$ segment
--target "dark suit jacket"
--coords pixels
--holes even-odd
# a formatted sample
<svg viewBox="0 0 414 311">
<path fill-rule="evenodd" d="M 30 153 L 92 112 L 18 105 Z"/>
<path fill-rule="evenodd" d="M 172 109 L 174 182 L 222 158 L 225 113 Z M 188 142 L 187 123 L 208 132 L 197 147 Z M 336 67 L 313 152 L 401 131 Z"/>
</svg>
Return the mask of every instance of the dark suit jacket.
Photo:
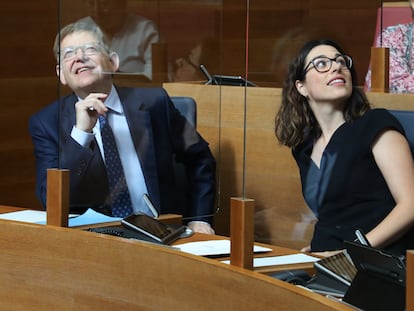
<svg viewBox="0 0 414 311">
<path fill-rule="evenodd" d="M 124 110 L 136 151 L 140 159 L 150 198 L 161 213 L 180 213 L 187 217 L 199 216 L 212 214 L 215 203 L 215 162 L 207 143 L 175 108 L 166 92 L 161 88 L 117 88 Z M 52 103 L 30 118 L 29 128 L 33 143 L 36 161 L 36 193 L 42 204 L 46 207 L 46 177 L 48 168 L 70 169 L 70 202 L 71 212 L 81 212 L 90 207 L 108 214 L 108 187 L 105 166 L 98 146 L 94 140 L 89 148 L 84 148 L 71 138 L 70 134 L 75 123 L 75 104 L 78 98 L 73 94 Z M 184 163 L 191 188 L 188 208 L 182 210 L 183 206 L 177 206 L 177 196 L 173 166 L 174 154 L 179 162 Z M 211 217 L 198 219 L 209 221 Z"/>
</svg>

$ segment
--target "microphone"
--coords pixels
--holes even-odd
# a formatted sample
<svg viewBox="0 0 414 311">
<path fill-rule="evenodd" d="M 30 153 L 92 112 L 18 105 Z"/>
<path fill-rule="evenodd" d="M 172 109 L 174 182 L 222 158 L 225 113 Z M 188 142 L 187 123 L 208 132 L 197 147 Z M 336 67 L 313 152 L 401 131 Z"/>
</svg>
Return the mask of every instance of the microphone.
<svg viewBox="0 0 414 311">
<path fill-rule="evenodd" d="M 201 63 L 199 67 L 202 72 L 206 77 L 208 81 L 204 84 L 208 85 L 213 84 L 217 84 L 215 80 L 209 73 L 203 64 L 202 65 Z"/>
<path fill-rule="evenodd" d="M 360 229 L 356 229 L 355 232 L 356 237 L 355 242 L 358 242 L 363 245 L 371 247 L 371 246 L 368 240 L 364 234 Z"/>
</svg>

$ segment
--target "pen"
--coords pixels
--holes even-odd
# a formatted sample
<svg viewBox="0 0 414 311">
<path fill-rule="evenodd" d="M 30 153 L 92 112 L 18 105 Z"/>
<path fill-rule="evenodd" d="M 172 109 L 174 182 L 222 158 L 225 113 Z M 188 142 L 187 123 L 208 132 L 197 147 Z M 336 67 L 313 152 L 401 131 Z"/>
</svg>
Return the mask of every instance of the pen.
<svg viewBox="0 0 414 311">
<path fill-rule="evenodd" d="M 356 238 L 355 242 L 358 242 L 363 245 L 371 247 L 371 246 L 368 240 L 361 230 L 360 229 L 356 229 L 355 232 Z"/>
</svg>

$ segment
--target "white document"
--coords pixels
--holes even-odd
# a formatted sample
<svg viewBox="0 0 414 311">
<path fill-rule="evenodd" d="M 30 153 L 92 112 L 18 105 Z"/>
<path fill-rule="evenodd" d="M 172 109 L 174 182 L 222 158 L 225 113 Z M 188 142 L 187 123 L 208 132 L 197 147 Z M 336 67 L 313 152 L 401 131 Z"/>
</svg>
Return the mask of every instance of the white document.
<svg viewBox="0 0 414 311">
<path fill-rule="evenodd" d="M 230 240 L 207 240 L 209 241 L 190 242 L 173 246 L 184 252 L 189 253 L 196 255 L 203 256 L 209 256 L 230 255 Z M 265 247 L 254 245 L 254 252 L 267 252 L 272 250 L 272 249 Z"/>
<path fill-rule="evenodd" d="M 301 253 L 296 254 L 286 255 L 268 257 L 258 258 L 254 258 L 253 261 L 253 267 L 263 267 L 267 266 L 286 265 L 293 264 L 308 263 L 312 263 L 317 261 L 321 259 Z M 224 260 L 226 261 L 221 261 L 224 263 L 230 264 L 230 260 Z"/>
<path fill-rule="evenodd" d="M 122 218 L 118 217 L 113 217 L 102 214 L 97 212 L 92 209 L 88 209 L 84 214 L 74 217 L 69 217 L 69 227 L 81 226 L 86 225 L 102 223 L 121 221 Z"/>
<path fill-rule="evenodd" d="M 115 217 L 111 217 L 97 212 L 92 209 L 88 209 L 83 215 L 69 214 L 68 226 L 70 227 L 93 224 L 119 221 L 123 218 Z M 46 211 L 30 210 L 24 210 L 20 211 L 12 212 L 0 214 L 0 219 L 3 219 L 17 221 L 32 223 L 41 224 L 46 224 L 47 216 Z"/>
<path fill-rule="evenodd" d="M 39 222 L 46 221 L 46 212 L 44 211 L 32 210 L 24 210 L 20 211 L 12 212 L 0 214 L 0 219 L 3 219 L 17 221 L 33 223 L 37 223 Z"/>
</svg>

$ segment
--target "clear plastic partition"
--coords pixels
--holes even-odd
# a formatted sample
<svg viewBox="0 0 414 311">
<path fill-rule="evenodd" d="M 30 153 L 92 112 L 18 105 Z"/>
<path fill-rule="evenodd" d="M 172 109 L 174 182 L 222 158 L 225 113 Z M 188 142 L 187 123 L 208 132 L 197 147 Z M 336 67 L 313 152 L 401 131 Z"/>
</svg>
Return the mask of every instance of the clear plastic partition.
<svg viewBox="0 0 414 311">
<path fill-rule="evenodd" d="M 403 24 L 407 24 L 412 23 L 413 19 L 413 15 L 410 6 L 410 1 L 400 1 L 396 2 L 392 1 L 381 1 L 377 9 L 377 13 L 375 29 L 375 34 L 373 42 L 373 46 L 379 47 L 383 47 L 389 43 L 382 41 L 388 38 L 384 38 L 384 31 L 389 27 Z"/>
<path fill-rule="evenodd" d="M 370 60 L 370 51 L 379 30 L 387 27 L 388 6 L 386 2 L 375 0 L 328 1 L 324 0 L 114 0 L 57 0 L 21 1 L 3 0 L 1 4 L 3 37 L 0 52 L 2 59 L 0 86 L 3 101 L 1 120 L 4 130 L 0 136 L 2 149 L 1 204 L 33 208 L 45 208 L 39 197 L 40 186 L 36 191 L 36 181 L 44 180 L 43 172 L 36 174 L 36 159 L 33 153 L 33 139 L 40 133 L 27 126 L 31 117 L 58 98 L 62 99 L 72 91 L 60 83 L 56 76 L 56 59 L 52 49 L 56 33 L 63 26 L 81 19 L 100 24 L 111 38 L 111 46 L 120 56 L 120 68 L 110 74 L 118 86 L 147 87 L 164 87 L 170 96 L 191 96 L 197 101 L 197 129 L 209 144 L 217 163 L 217 206 L 219 210 L 215 218 L 216 233 L 228 235 L 230 216 L 229 209 L 231 196 L 255 199 L 256 209 L 256 238 L 261 241 L 300 248 L 307 243 L 312 230 L 312 219 L 302 198 L 297 168 L 287 148 L 279 146 L 273 133 L 274 116 L 280 104 L 282 88 L 288 64 L 300 46 L 308 39 L 327 37 L 337 41 L 353 59 L 359 86 L 363 87 Z M 408 1 L 386 1 L 392 5 L 408 7 Z M 46 155 L 41 141 L 35 154 Z M 59 135 L 52 131 L 45 132 L 54 139 Z M 54 165 L 59 161 L 54 159 L 46 165 Z M 129 36 L 127 40 L 122 40 L 122 33 Z M 204 65 L 205 71 L 200 71 L 200 65 Z M 43 127 L 35 128 L 42 133 Z"/>
<path fill-rule="evenodd" d="M 165 82 L 205 82 L 208 74 L 219 74 L 221 65 L 219 57 L 221 49 L 222 11 L 221 1 L 180 1 L 122 0 L 118 1 L 104 0 L 69 1 L 61 0 L 61 13 L 60 24 L 65 25 L 75 21 L 94 22 L 102 28 L 111 42 L 111 49 L 117 52 L 120 58 L 120 65 L 115 78 L 128 82 L 153 85 L 160 85 Z M 202 63 L 207 70 L 203 73 L 199 67 Z"/>
<path fill-rule="evenodd" d="M 377 10 L 381 5 L 381 1 L 349 1 L 345 2 L 309 1 L 272 1 L 250 0 L 248 4 L 247 59 L 247 75 L 249 80 L 254 82 L 260 87 L 246 87 L 245 118 L 245 183 L 244 196 L 255 199 L 256 208 L 255 219 L 255 239 L 266 243 L 285 246 L 299 249 L 308 245 L 311 239 L 316 218 L 303 199 L 299 170 L 289 148 L 279 145 L 274 133 L 274 120 L 282 100 L 282 87 L 287 76 L 289 64 L 297 54 L 299 50 L 308 40 L 329 38 L 336 41 L 353 60 L 353 65 L 357 72 L 358 86 L 362 87 L 369 66 L 370 52 L 374 37 Z M 223 98 L 222 106 L 228 105 Z"/>
<path fill-rule="evenodd" d="M 375 92 L 406 93 L 414 93 L 414 87 L 411 82 L 413 62 L 412 53 L 412 41 L 413 5 L 412 1 L 402 1 L 396 2 L 382 1 L 377 9 L 375 32 L 372 45 L 370 67 L 364 85 L 366 91 Z"/>
<path fill-rule="evenodd" d="M 208 216 L 216 218 L 215 223 L 216 227 L 228 228 L 228 209 L 221 207 L 220 175 L 218 171 L 221 166 L 220 157 L 220 87 L 215 80 L 221 78 L 222 24 L 222 1 L 108 0 L 60 0 L 59 5 L 59 30 L 70 23 L 99 26 L 105 35 L 109 47 L 108 54 L 115 52 L 118 57 L 119 65 L 115 67 L 113 58 L 108 70 L 103 70 L 100 74 L 110 77 L 117 88 L 121 101 L 132 101 L 123 97 L 121 88 L 154 88 L 164 87 L 180 112 L 187 117 L 187 108 L 179 109 L 181 97 L 190 97 L 196 101 L 196 117 L 191 120 L 204 140 L 208 142 L 211 152 L 215 158 L 217 170 L 217 186 L 212 191 L 217 193 L 213 209 L 182 215 L 187 220 L 198 220 L 197 216 Z M 160 193 L 153 203 L 162 210 L 180 214 L 182 201 L 177 201 L 177 210 L 171 209 L 170 203 L 163 198 L 171 194 L 174 184 L 166 185 L 167 181 L 174 181 L 172 177 L 166 176 L 169 172 L 166 157 L 159 154 L 182 146 L 170 146 L 171 143 L 180 144 L 182 143 L 166 139 L 164 135 L 174 135 L 174 133 L 164 133 L 164 127 L 156 123 L 158 119 L 151 117 L 151 125 L 144 127 L 149 139 L 143 136 L 140 141 L 132 141 L 138 152 L 142 170 L 146 180 L 147 192 L 157 189 L 170 193 Z M 79 53 L 92 54 L 102 47 L 72 46 L 66 37 L 61 37 L 60 58 L 57 59 L 61 68 L 67 67 L 67 59 Z M 143 99 L 133 98 L 138 103 L 132 109 L 147 111 L 147 106 L 153 105 L 154 98 L 147 97 Z M 73 90 L 67 87 L 67 80 L 59 89 L 62 108 Z M 186 175 L 183 168 L 178 162 L 177 169 L 174 163 L 175 180 L 181 188 L 181 176 Z M 203 173 L 191 181 L 183 177 L 183 183 L 202 183 L 206 175 Z M 129 114 L 126 118 L 130 128 L 134 128 L 141 135 L 132 122 L 139 122 Z M 88 69 L 87 63 L 74 69 L 76 74 Z M 210 190 L 200 189 L 200 195 L 205 201 L 210 193 L 202 193 Z M 193 144 L 194 137 L 190 135 L 183 144 Z M 164 142 L 150 137 L 165 138 L 165 149 L 160 145 Z M 139 151 L 141 143 L 146 145 L 148 150 Z M 149 180 L 156 181 L 159 185 L 154 187 Z M 194 161 L 190 158 L 186 161 L 192 166 Z M 155 155 L 149 156 L 152 147 Z M 186 154 L 185 157 L 194 157 L 194 154 Z M 79 171 L 84 171 L 85 167 L 79 167 Z M 170 126 L 178 131 L 177 125 Z M 143 90 L 142 95 L 150 93 Z M 65 155 L 61 155 L 61 160 L 65 159 Z M 200 166 L 199 171 L 206 169 Z M 202 201 L 200 206 L 206 205 Z M 198 146 L 189 148 L 202 148 Z M 224 231 L 215 230 L 219 233 Z M 163 208 L 168 205 L 168 209 Z"/>
<path fill-rule="evenodd" d="M 283 85 L 289 64 L 301 46 L 311 38 L 329 38 L 338 42 L 353 58 L 358 74 L 358 84 L 362 86 L 369 63 L 369 50 L 374 38 L 375 24 L 378 5 L 376 1 L 351 1 L 338 3 L 322 1 L 207 0 L 183 0 L 177 1 L 146 0 L 59 0 L 59 28 L 81 19 L 86 22 L 98 24 L 110 39 L 110 48 L 119 54 L 119 68 L 111 73 L 115 85 L 130 87 L 164 87 L 170 96 L 186 96 L 194 98 L 197 104 L 197 130 L 208 142 L 217 164 L 217 193 L 215 223 L 216 234 L 229 235 L 230 197 L 243 197 L 255 200 L 255 240 L 263 242 L 297 248 L 303 247 L 309 243 L 315 219 L 303 200 L 297 167 L 288 148 L 279 146 L 274 134 L 274 117 L 280 105 Z M 72 91 L 63 86 L 59 90 L 61 99 Z"/>
</svg>

